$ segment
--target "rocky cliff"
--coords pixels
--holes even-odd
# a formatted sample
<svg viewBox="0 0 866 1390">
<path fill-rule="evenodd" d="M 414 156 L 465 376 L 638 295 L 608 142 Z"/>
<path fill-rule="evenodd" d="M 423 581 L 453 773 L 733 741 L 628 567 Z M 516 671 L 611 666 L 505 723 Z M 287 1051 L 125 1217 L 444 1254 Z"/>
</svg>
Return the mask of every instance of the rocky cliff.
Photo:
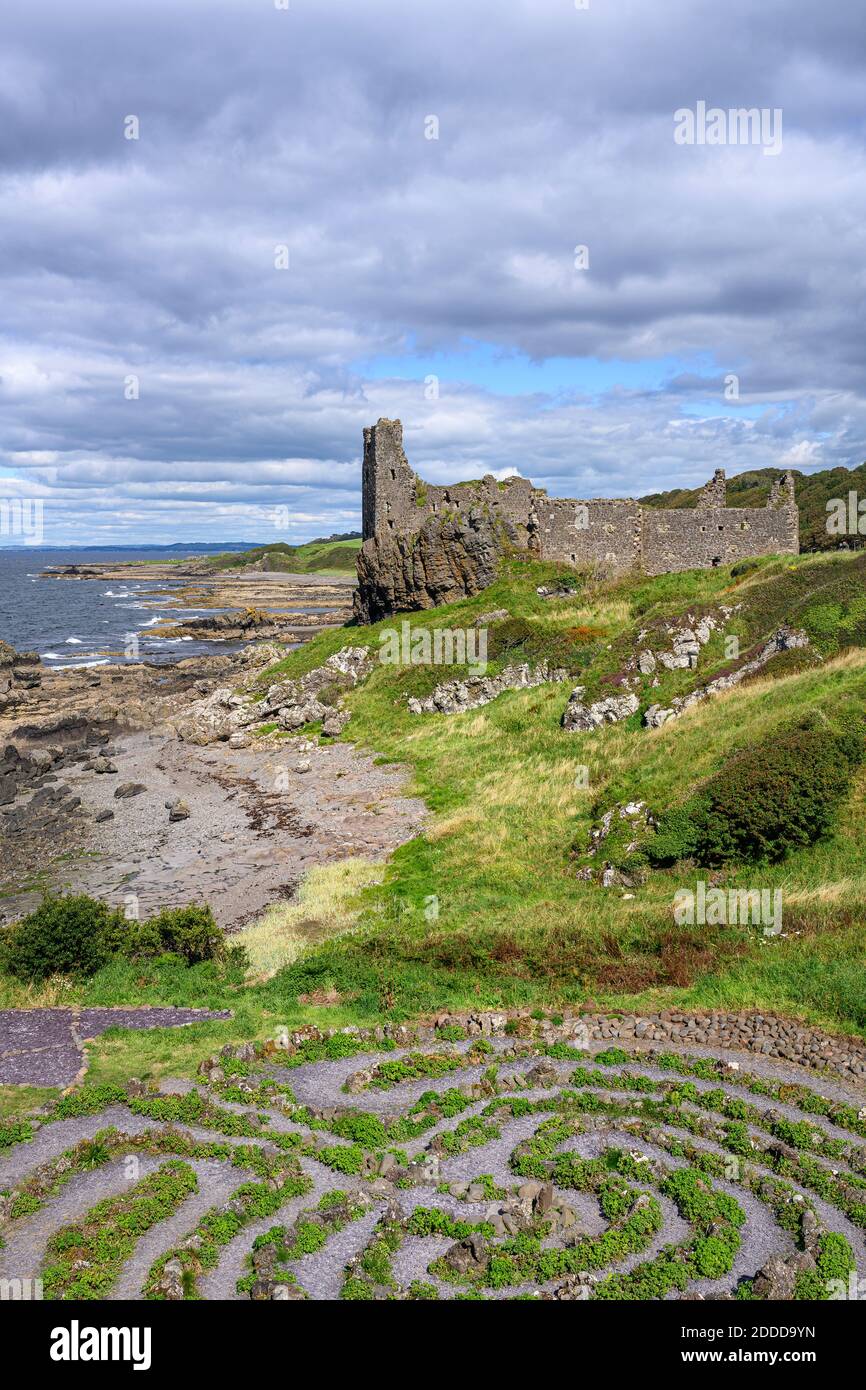
<svg viewBox="0 0 866 1390">
<path fill-rule="evenodd" d="M 354 600 L 354 616 L 359 622 L 370 623 L 397 612 L 428 609 L 477 593 L 494 581 L 504 546 L 517 540 L 511 527 L 473 510 L 467 517 L 429 517 L 415 534 L 379 533 L 364 542 L 358 557 L 358 586 Z"/>
</svg>

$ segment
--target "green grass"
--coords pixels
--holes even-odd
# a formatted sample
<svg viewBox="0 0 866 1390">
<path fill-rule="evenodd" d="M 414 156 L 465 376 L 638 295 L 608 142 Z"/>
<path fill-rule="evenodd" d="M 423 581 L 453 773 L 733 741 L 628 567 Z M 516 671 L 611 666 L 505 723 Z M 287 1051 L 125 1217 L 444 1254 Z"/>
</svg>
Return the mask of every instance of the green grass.
<svg viewBox="0 0 866 1390">
<path fill-rule="evenodd" d="M 660 672 L 657 688 L 646 677 L 638 691 L 642 710 L 728 669 L 723 636 L 737 633 L 743 652 L 767 639 L 784 620 L 807 629 L 822 660 L 810 668 L 767 672 L 650 733 L 639 716 L 589 735 L 567 734 L 559 724 L 573 681 L 506 694 L 482 709 L 455 716 L 411 716 L 405 700 L 459 674 L 452 668 L 376 666 L 368 679 L 345 697 L 353 717 L 343 737 L 408 771 L 410 791 L 424 798 L 431 812 L 425 832 L 395 852 L 380 883 L 358 884 L 336 913 L 321 907 L 322 931 L 269 980 L 246 985 L 238 968 L 209 963 L 188 969 L 162 961 L 116 962 L 65 996 L 88 1003 L 170 1003 L 232 1008 L 233 1021 L 136 1034 L 107 1034 L 90 1046 L 92 1081 L 191 1074 L 202 1055 L 227 1041 L 273 1037 L 279 1027 L 309 1021 L 336 1027 L 452 1008 L 583 1005 L 637 1009 L 669 1007 L 779 1010 L 832 1029 L 866 1034 L 866 973 L 861 969 L 866 870 L 862 831 L 866 773 L 858 773 L 829 836 L 776 865 L 726 870 L 712 880 L 726 887 L 783 889 L 785 935 L 767 939 L 757 927 L 675 925 L 673 894 L 709 874 L 692 863 L 650 872 L 632 895 L 578 880 L 575 870 L 602 811 L 618 803 L 641 799 L 657 814 L 681 802 L 737 753 L 802 719 L 827 722 L 828 731 L 866 707 L 866 634 L 862 614 L 866 556 L 838 554 L 762 560 L 738 577 L 729 568 L 580 585 L 570 597 L 544 602 L 535 588 L 573 571 L 513 556 L 494 585 L 475 597 L 436 610 L 320 634 L 261 677 L 263 689 L 278 675 L 300 676 L 348 642 L 379 648 L 379 633 L 406 620 L 414 627 L 468 627 L 481 612 L 502 607 L 532 629 L 534 653 L 566 654 L 588 690 L 608 693 L 640 630 L 661 646 L 661 621 L 738 604 L 727 625 L 704 649 L 698 672 Z M 612 836 L 608 856 L 615 861 L 623 842 Z M 578 785 L 579 767 L 589 768 L 589 787 Z M 300 1005 L 300 994 L 334 1002 Z"/>
</svg>

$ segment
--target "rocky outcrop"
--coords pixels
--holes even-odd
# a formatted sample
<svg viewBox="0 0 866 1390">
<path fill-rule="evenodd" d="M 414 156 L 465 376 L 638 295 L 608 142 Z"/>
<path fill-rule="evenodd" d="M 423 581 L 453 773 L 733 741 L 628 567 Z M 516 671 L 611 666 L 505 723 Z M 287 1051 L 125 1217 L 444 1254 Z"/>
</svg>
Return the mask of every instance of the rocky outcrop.
<svg viewBox="0 0 866 1390">
<path fill-rule="evenodd" d="M 569 676 L 566 670 L 552 667 L 545 661 L 534 668 L 527 663 L 505 667 L 496 677 L 477 676 L 445 683 L 436 687 L 432 695 L 424 699 L 408 698 L 408 709 L 411 714 L 434 713 L 455 714 L 488 704 L 505 691 L 532 688 L 545 683 L 563 681 Z"/>
<path fill-rule="evenodd" d="M 331 655 L 323 665 L 299 678 L 274 683 L 260 699 L 221 687 L 189 707 L 173 723 L 178 736 L 186 741 L 201 745 L 232 738 L 249 726 L 267 722 L 277 723 L 281 729 L 294 730 L 321 720 L 325 734 L 338 734 L 349 719 L 349 713 L 340 707 L 341 692 L 352 688 L 369 673 L 372 665 L 369 648 L 349 646 Z"/>
<path fill-rule="evenodd" d="M 26 691 L 37 688 L 41 684 L 42 670 L 39 656 L 35 653 L 18 653 L 14 647 L 4 641 L 0 641 L 0 713 L 16 709 L 22 703 Z"/>
<path fill-rule="evenodd" d="M 259 716 L 253 712 L 249 698 L 238 694 L 226 687 L 220 687 L 203 699 L 192 704 L 173 721 L 173 727 L 180 738 L 193 744 L 204 745 L 228 738 L 234 733 L 259 720 Z"/>
<path fill-rule="evenodd" d="M 349 718 L 348 712 L 339 708 L 340 692 L 352 689 L 370 673 L 373 663 L 368 646 L 348 646 L 331 655 L 324 664 L 300 678 L 278 683 L 270 687 L 258 707 L 257 718 L 274 718 L 281 728 L 293 730 L 321 719 L 325 733 L 339 733 Z"/>
<path fill-rule="evenodd" d="M 590 705 L 583 703 L 585 687 L 579 686 L 574 689 L 562 717 L 561 723 L 564 729 L 574 732 L 590 732 L 607 724 L 620 722 L 636 712 L 639 707 L 639 702 L 636 695 L 609 696 Z"/>
<path fill-rule="evenodd" d="M 506 523 L 492 520 L 477 507 L 467 515 L 451 518 L 429 517 L 417 532 L 410 534 L 380 532 L 364 542 L 358 557 L 358 587 L 354 600 L 354 616 L 360 623 L 371 623 L 398 612 L 425 610 L 479 593 L 495 579 L 504 544 L 516 542 L 516 535 Z"/>
<path fill-rule="evenodd" d="M 60 755 L 60 749 L 31 751 L 20 749 L 15 745 L 11 744 L 6 746 L 0 758 L 0 806 L 11 804 L 20 790 L 39 785 L 46 775 L 50 773 L 55 762 Z"/>
<path fill-rule="evenodd" d="M 809 646 L 809 638 L 805 633 L 783 625 L 776 633 L 755 655 L 733 671 L 722 675 L 684 697 L 674 699 L 668 708 L 655 703 L 645 711 L 644 724 L 650 728 L 657 728 L 695 704 L 735 686 L 764 667 L 773 657 L 784 651 Z"/>
<path fill-rule="evenodd" d="M 155 631 L 158 636 L 168 638 L 192 637 L 197 640 L 214 641 L 248 641 L 252 640 L 291 641 L 296 629 L 336 626 L 349 617 L 347 608 L 330 610 L 326 613 L 294 613 L 276 614 L 269 611 L 254 609 L 206 616 L 157 627 Z"/>
</svg>

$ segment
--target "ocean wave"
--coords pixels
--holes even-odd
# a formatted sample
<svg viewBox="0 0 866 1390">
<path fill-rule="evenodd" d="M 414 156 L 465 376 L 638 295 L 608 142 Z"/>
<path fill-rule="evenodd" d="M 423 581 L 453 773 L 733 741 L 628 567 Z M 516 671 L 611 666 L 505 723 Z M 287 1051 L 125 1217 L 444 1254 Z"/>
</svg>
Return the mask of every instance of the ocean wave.
<svg viewBox="0 0 866 1390">
<path fill-rule="evenodd" d="M 109 658 L 101 658 L 99 659 L 86 661 L 67 663 L 54 669 L 63 671 L 77 669 L 87 669 L 109 664 Z"/>
</svg>

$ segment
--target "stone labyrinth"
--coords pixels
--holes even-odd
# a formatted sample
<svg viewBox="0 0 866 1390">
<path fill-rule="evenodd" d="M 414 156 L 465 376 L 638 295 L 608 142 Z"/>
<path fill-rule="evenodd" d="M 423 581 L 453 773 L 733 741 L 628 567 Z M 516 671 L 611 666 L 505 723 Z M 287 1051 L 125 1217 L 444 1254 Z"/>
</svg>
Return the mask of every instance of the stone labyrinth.
<svg viewBox="0 0 866 1390">
<path fill-rule="evenodd" d="M 197 1083 L 82 1086 L 37 1119 L 8 1123 L 0 1132 L 0 1276 L 13 1280 L 41 1279 L 45 1299 L 624 1299 L 808 1299 L 849 1296 L 866 1270 L 866 1106 L 857 1041 L 840 1061 L 839 1045 L 776 1020 L 772 1039 L 738 1020 L 739 1052 L 711 1045 L 721 1033 L 692 1024 L 705 1046 L 649 1028 L 610 1041 L 610 1022 L 478 1015 L 433 1026 L 321 1034 L 311 1029 L 262 1047 L 244 1043 L 203 1061 Z M 795 1035 L 794 1055 L 821 1058 L 821 1072 L 784 1058 Z"/>
</svg>

